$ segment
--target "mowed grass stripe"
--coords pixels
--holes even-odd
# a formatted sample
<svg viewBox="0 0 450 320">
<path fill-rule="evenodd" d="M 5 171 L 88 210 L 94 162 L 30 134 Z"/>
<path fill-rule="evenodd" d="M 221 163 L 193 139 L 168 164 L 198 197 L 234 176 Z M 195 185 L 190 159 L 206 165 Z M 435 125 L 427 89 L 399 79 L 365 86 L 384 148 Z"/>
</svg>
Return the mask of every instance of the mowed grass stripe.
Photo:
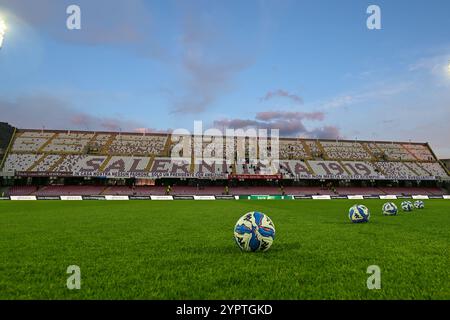
<svg viewBox="0 0 450 320">
<path fill-rule="evenodd" d="M 387 218 L 380 213 L 383 200 L 266 200 L 252 201 L 73 201 L 0 202 L 0 299 L 295 299 L 450 299 L 450 293 L 450 231 L 450 200 L 431 200 L 424 202 L 427 208 Z M 247 211 L 262 211 L 271 217 L 275 224 L 277 233 L 273 246 L 268 252 L 252 254 L 241 253 L 233 241 L 233 228 L 238 218 Z M 356 202 L 367 205 L 371 211 L 371 221 L 367 224 L 351 224 L 347 216 L 348 208 Z M 73 264 L 81 266 L 82 290 L 67 290 L 66 285 L 66 268 Z M 368 290 L 366 285 L 368 265 L 379 265 L 382 273 L 382 290 Z"/>
</svg>

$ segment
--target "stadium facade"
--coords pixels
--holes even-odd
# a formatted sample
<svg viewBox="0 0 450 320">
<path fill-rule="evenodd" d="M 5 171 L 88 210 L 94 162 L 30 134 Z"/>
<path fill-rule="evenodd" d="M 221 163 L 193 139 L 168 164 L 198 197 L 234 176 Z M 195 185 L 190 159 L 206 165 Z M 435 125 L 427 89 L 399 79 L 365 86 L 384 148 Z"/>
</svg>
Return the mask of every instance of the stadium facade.
<svg viewBox="0 0 450 320">
<path fill-rule="evenodd" d="M 224 144 L 224 157 L 194 162 L 192 158 L 172 157 L 174 144 L 169 133 L 134 133 L 17 129 L 5 123 L 0 123 L 0 172 L 3 189 L 11 191 L 18 186 L 27 186 L 31 192 L 56 185 L 107 186 L 177 185 L 194 186 L 198 189 L 207 186 L 221 187 L 227 185 L 231 187 L 250 186 L 273 187 L 318 187 L 331 189 L 343 187 L 406 187 L 448 188 L 450 178 L 448 169 L 438 159 L 428 143 L 372 141 L 359 141 L 283 138 L 279 139 L 279 160 L 276 167 L 259 162 L 253 163 L 246 156 L 238 158 L 236 147 L 229 151 Z M 207 149 L 211 142 L 206 139 L 202 142 L 200 153 Z M 192 143 L 192 155 L 197 151 Z M 257 143 L 256 149 L 263 147 Z"/>
</svg>

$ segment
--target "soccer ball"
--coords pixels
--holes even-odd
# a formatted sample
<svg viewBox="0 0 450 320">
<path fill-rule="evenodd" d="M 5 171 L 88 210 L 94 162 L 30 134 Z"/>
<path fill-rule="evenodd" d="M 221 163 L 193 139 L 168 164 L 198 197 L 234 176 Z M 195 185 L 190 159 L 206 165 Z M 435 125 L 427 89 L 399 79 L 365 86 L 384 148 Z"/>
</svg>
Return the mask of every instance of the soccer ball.
<svg viewBox="0 0 450 320">
<path fill-rule="evenodd" d="M 398 211 L 398 210 L 397 206 L 394 203 L 390 202 L 386 202 L 382 207 L 382 211 L 384 215 L 397 215 Z"/>
<path fill-rule="evenodd" d="M 242 251 L 267 251 L 272 245 L 275 235 L 275 228 L 273 223 L 269 217 L 263 213 L 254 211 L 256 212 L 249 212 L 242 216 L 237 222 L 234 229 L 234 239 Z"/>
<path fill-rule="evenodd" d="M 368 222 L 370 217 L 370 213 L 368 208 L 366 206 L 362 205 L 355 205 L 350 208 L 349 213 L 349 219 L 354 223 L 359 223 Z"/>
<path fill-rule="evenodd" d="M 408 212 L 413 210 L 413 203 L 412 205 L 411 201 L 405 201 L 401 203 L 401 208 L 402 206 L 403 211 L 407 211 Z"/>
<path fill-rule="evenodd" d="M 414 202 L 414 207 L 418 209 L 423 209 L 424 207 L 424 202 L 420 200 L 418 200 Z"/>
</svg>

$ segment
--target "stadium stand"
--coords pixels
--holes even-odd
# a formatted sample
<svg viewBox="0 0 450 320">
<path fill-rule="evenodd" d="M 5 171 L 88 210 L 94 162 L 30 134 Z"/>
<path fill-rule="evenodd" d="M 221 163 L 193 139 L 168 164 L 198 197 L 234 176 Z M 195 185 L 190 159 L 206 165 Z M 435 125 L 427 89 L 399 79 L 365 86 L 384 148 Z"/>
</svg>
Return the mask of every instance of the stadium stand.
<svg viewBox="0 0 450 320">
<path fill-rule="evenodd" d="M 324 161 L 308 161 L 309 164 L 315 174 L 323 176 L 330 175 L 350 176 L 349 175 L 349 174 L 344 168 L 338 161 L 328 161 L 322 160 Z"/>
<path fill-rule="evenodd" d="M 448 175 L 446 171 L 439 162 L 433 162 L 431 163 L 423 163 L 417 164 L 420 166 L 425 170 L 431 174 L 432 176 L 441 177 L 448 177 Z"/>
<path fill-rule="evenodd" d="M 108 179 L 149 179 L 162 185 L 165 179 L 177 179 L 170 182 L 178 192 L 206 194 L 212 190 L 219 192 L 223 187 L 209 186 L 210 190 L 194 189 L 176 184 L 177 180 L 193 179 L 235 181 L 244 184 L 247 179 L 263 179 L 268 181 L 287 182 L 286 191 L 315 194 L 332 193 L 362 193 L 383 192 L 366 186 L 364 191 L 347 186 L 343 190 L 343 182 L 357 180 L 375 182 L 384 186 L 401 181 L 405 184 L 416 181 L 450 181 L 448 171 L 437 158 L 428 143 L 324 140 L 281 138 L 279 146 L 280 161 L 250 161 L 249 155 L 258 152 L 260 148 L 266 148 L 268 154 L 272 154 L 271 145 L 258 140 L 247 139 L 247 144 L 238 144 L 239 138 L 233 137 L 234 146 L 220 144 L 213 146 L 211 141 L 220 141 L 213 137 L 206 137 L 198 146 L 190 136 L 183 137 L 191 148 L 191 157 L 170 157 L 175 147 L 170 134 L 101 132 L 16 129 L 0 122 L 0 141 L 3 154 L 0 175 L 16 178 L 22 184 L 45 185 L 38 190 L 41 195 L 55 194 L 62 191 L 67 194 L 86 193 L 81 190 L 86 187 L 88 193 L 103 194 L 110 191 L 114 194 L 165 194 L 165 188 L 156 186 L 129 186 L 108 186 Z M 258 187 L 261 192 L 278 192 L 278 187 L 261 183 Z M 84 178 L 93 179 L 104 187 L 88 188 L 84 184 Z M 316 185 L 323 180 L 333 181 L 334 188 L 323 188 Z M 216 158 L 202 161 L 192 161 L 196 153 Z M 2 183 L 10 185 L 15 182 L 9 178 L 3 178 Z M 236 193 L 245 192 L 237 186 L 232 188 Z M 307 180 L 311 187 L 298 185 Z M 59 186 L 51 186 L 57 178 Z M 11 192 L 23 192 L 19 188 Z M 81 184 L 80 188 L 72 184 Z M 68 190 L 63 184 L 69 185 Z"/>
<path fill-rule="evenodd" d="M 375 143 L 368 143 L 368 145 L 371 149 L 380 150 L 381 154 L 381 157 L 385 156 L 387 161 L 388 160 L 404 160 L 402 161 L 409 160 L 418 160 L 402 145 L 403 144 L 391 142 L 393 143 L 384 143 L 379 142 Z"/>
<path fill-rule="evenodd" d="M 27 171 L 40 156 L 37 154 L 23 154 L 11 153 L 13 154 L 8 154 L 6 160 L 4 164 L 3 170 L 7 172 L 23 171 Z"/>
<path fill-rule="evenodd" d="M 6 194 L 11 195 L 61 196 L 87 195 L 122 195 L 134 196 L 166 195 L 166 188 L 163 186 L 103 186 L 97 185 L 93 186 L 87 185 L 52 185 L 38 188 L 37 186 L 11 186 Z M 444 189 L 436 187 L 348 187 L 339 187 L 332 189 L 325 187 L 312 187 L 288 186 L 283 188 L 285 193 L 291 195 L 399 195 L 442 195 L 448 193 Z M 195 186 L 173 185 L 170 194 L 175 195 L 219 195 L 224 193 L 224 186 Z M 237 195 L 265 194 L 268 195 L 281 194 L 279 186 L 237 186 L 229 188 L 230 194 Z"/>
<path fill-rule="evenodd" d="M 198 163 L 195 163 L 194 168 L 194 176 L 211 175 L 212 177 L 217 176 L 223 176 L 233 171 L 233 167 L 230 162 L 223 161 L 223 159 L 205 159 Z"/>
<path fill-rule="evenodd" d="M 416 174 L 419 176 L 428 176 L 432 175 L 430 172 L 425 169 L 424 168 L 424 167 L 415 162 L 410 162 L 406 163 L 403 163 Z"/>
<path fill-rule="evenodd" d="M 426 145 L 414 144 L 403 144 L 403 145 L 407 151 L 408 150 L 416 159 L 424 161 L 431 161 L 435 160 L 430 148 Z"/>
<path fill-rule="evenodd" d="M 100 156 L 82 155 L 67 155 L 54 169 L 53 171 L 60 172 L 67 172 L 80 173 L 85 172 L 100 171 L 100 167 L 107 158 L 107 156 L 103 156 L 99 155 Z"/>
<path fill-rule="evenodd" d="M 305 143 L 307 147 L 310 151 L 312 157 L 315 158 L 324 159 L 325 154 L 324 153 L 319 144 L 319 141 L 317 140 L 306 140 Z"/>
<path fill-rule="evenodd" d="M 310 158 L 310 157 L 307 153 L 303 144 L 298 140 L 288 140 L 280 139 L 279 144 L 280 159 L 286 159 L 290 160 L 295 159 L 303 159 Z"/>
<path fill-rule="evenodd" d="M 8 190 L 7 195 L 13 196 L 30 195 L 34 193 L 37 189 L 37 186 L 27 185 L 29 186 L 13 186 Z"/>
<path fill-rule="evenodd" d="M 368 161 L 341 161 L 341 164 L 342 162 L 344 168 L 350 173 L 350 175 L 372 177 L 380 176 L 380 171 L 375 165 Z"/>
<path fill-rule="evenodd" d="M 365 160 L 369 160 L 373 158 L 364 147 L 361 143 L 357 142 L 329 141 L 322 141 L 321 143 L 329 159 L 349 159 L 358 160 L 358 159 Z"/>
<path fill-rule="evenodd" d="M 117 134 L 109 146 L 108 153 L 112 154 L 135 155 L 146 155 L 150 154 L 157 155 L 161 155 L 164 149 L 167 139 L 167 135 L 149 135 Z"/>
<path fill-rule="evenodd" d="M 413 171 L 406 166 L 403 162 L 395 162 L 381 161 L 379 162 L 375 162 L 375 165 L 379 167 L 386 175 L 393 176 L 416 176 Z"/>
<path fill-rule="evenodd" d="M 55 134 L 51 132 L 30 132 L 26 131 L 24 132 L 20 132 L 16 135 L 11 151 L 14 152 L 36 152 L 46 143 L 47 143 L 50 138 Z"/>
<path fill-rule="evenodd" d="M 91 186 L 87 185 L 71 186 L 67 186 L 61 185 L 63 186 L 44 186 L 38 190 L 34 190 L 31 194 L 39 196 L 48 196 L 69 195 L 100 195 L 105 188 L 104 186 Z"/>
<path fill-rule="evenodd" d="M 431 187 L 427 188 L 422 188 L 418 187 L 414 188 L 390 187 L 381 187 L 379 188 L 383 193 L 393 195 L 411 195 L 409 194 L 418 195 L 441 195 L 445 194 L 445 191 L 440 188 Z"/>
<path fill-rule="evenodd" d="M 34 162 L 34 163 L 28 170 L 32 171 L 41 172 L 49 171 L 51 167 L 57 163 L 61 158 L 63 156 L 59 155 L 52 154 L 50 155 L 44 155 Z"/>
<path fill-rule="evenodd" d="M 310 169 L 305 161 L 291 160 L 280 160 L 279 167 L 280 173 L 282 173 L 284 178 L 287 179 L 299 179 L 311 177 L 313 173 Z"/>
</svg>

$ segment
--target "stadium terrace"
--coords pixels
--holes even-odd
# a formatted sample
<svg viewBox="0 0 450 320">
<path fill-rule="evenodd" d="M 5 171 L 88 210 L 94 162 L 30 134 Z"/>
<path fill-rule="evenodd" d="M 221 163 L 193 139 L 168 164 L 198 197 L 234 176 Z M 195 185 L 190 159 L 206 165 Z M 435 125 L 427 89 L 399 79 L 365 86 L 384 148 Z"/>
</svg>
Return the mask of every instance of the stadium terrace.
<svg viewBox="0 0 450 320">
<path fill-rule="evenodd" d="M 440 194 L 446 193 L 450 179 L 448 170 L 437 158 L 428 143 L 402 142 L 321 140 L 286 138 L 279 138 L 279 160 L 272 163 L 260 162 L 253 163 L 246 157 L 238 157 L 236 146 L 231 150 L 224 145 L 224 158 L 205 159 L 197 162 L 180 154 L 175 158 L 171 156 L 174 146 L 170 134 L 156 133 L 131 133 L 18 129 L 4 123 L 0 123 L 0 173 L 2 185 L 0 192 L 7 195 L 20 194 L 52 195 L 56 193 L 80 194 L 79 186 L 84 185 L 83 193 L 100 194 L 164 194 L 168 185 L 171 193 L 197 194 L 248 193 L 330 194 L 344 192 L 348 194 L 366 192 L 374 194 L 385 194 L 387 189 L 396 190 L 401 193 Z M 208 147 L 209 142 L 204 142 L 200 145 L 201 153 Z M 198 154 L 197 145 L 192 144 L 192 154 Z M 270 148 L 265 143 L 256 147 Z"/>
</svg>

